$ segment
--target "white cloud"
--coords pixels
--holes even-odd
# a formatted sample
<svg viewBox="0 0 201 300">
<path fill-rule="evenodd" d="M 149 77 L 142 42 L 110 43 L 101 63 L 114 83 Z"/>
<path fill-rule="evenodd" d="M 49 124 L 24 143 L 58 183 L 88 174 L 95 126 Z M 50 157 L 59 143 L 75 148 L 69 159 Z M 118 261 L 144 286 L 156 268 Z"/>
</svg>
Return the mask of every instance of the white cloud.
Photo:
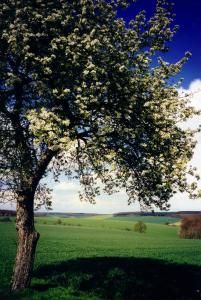
<svg viewBox="0 0 201 300">
<path fill-rule="evenodd" d="M 66 212 L 101 213 L 111 213 L 122 211 L 132 211 L 139 210 L 139 206 L 137 203 L 132 205 L 128 206 L 126 193 L 122 192 L 109 196 L 104 194 L 98 197 L 96 201 L 96 204 L 91 204 L 85 201 L 81 202 L 78 195 L 79 188 L 77 188 L 77 190 L 73 193 L 68 194 L 67 190 L 65 194 L 63 193 L 57 193 L 56 190 L 53 194 L 53 210 L 56 211 Z"/>
<path fill-rule="evenodd" d="M 192 81 L 187 89 L 182 88 L 182 87 L 178 90 L 181 97 L 185 97 L 187 94 L 189 97 L 189 101 L 190 99 L 189 105 L 193 106 L 194 107 L 198 110 L 200 110 L 201 108 L 201 79 L 196 79 Z M 186 128 L 191 128 L 193 129 L 198 127 L 201 123 L 201 117 L 199 116 L 194 116 L 194 117 L 188 120 L 187 122 L 183 123 L 182 123 L 181 127 L 185 129 Z"/>
<path fill-rule="evenodd" d="M 78 183 L 74 181 L 62 181 L 58 183 L 54 186 L 54 190 L 58 192 L 62 192 L 64 191 L 69 192 L 76 191 L 79 187 L 79 183 Z"/>
<path fill-rule="evenodd" d="M 200 109 L 201 109 L 201 79 L 194 79 L 190 84 L 188 89 L 185 89 L 181 87 L 179 90 L 180 95 L 183 96 L 186 94 L 192 95 L 191 96 L 191 103 L 195 108 Z"/>
<path fill-rule="evenodd" d="M 170 201 L 171 208 L 170 209 L 170 210 L 175 211 L 183 211 L 187 210 L 192 211 L 197 211 L 201 210 L 201 199 L 194 199 L 196 200 L 189 199 L 188 195 L 183 193 L 179 193 L 179 191 Z"/>
<path fill-rule="evenodd" d="M 190 104 L 194 106 L 197 109 L 201 109 L 201 79 L 194 79 L 190 84 L 188 89 L 180 88 L 179 91 L 181 95 L 181 96 L 186 94 L 190 95 L 191 102 Z M 201 135 L 199 132 L 196 136 L 197 142 L 197 144 L 194 151 L 194 155 L 190 163 L 197 167 L 200 174 L 201 176 Z M 185 127 L 196 128 L 201 124 L 201 116 L 196 116 L 186 122 Z"/>
</svg>

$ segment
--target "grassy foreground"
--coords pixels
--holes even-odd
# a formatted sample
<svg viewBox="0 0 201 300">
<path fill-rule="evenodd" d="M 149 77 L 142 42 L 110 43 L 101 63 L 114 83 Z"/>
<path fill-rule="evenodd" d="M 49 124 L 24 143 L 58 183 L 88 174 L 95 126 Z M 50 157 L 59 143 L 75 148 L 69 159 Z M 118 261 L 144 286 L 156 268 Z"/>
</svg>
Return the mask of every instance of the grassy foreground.
<svg viewBox="0 0 201 300">
<path fill-rule="evenodd" d="M 59 220 L 55 217 L 36 217 L 36 226 L 41 235 L 37 250 L 35 268 L 31 288 L 14 295 L 9 291 L 9 282 L 12 272 L 16 247 L 15 222 L 0 222 L 0 299 L 76 299 L 132 299 L 139 300 L 143 299 L 164 300 L 169 299 L 173 300 L 182 299 L 188 300 L 201 299 L 201 240 L 181 240 L 178 236 L 178 227 L 163 225 L 170 221 L 163 217 L 144 217 L 143 221 L 147 222 L 147 233 L 140 234 L 133 231 L 134 224 L 139 218 L 118 218 L 106 217 L 76 218 L 64 218 Z"/>
</svg>

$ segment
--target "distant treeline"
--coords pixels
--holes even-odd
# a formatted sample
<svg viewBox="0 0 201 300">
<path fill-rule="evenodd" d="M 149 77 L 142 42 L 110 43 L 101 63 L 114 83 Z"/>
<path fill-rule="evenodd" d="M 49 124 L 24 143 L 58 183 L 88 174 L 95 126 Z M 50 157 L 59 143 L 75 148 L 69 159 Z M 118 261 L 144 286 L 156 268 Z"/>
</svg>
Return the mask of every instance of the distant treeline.
<svg viewBox="0 0 201 300">
<path fill-rule="evenodd" d="M 201 214 L 201 211 L 179 211 L 177 212 L 121 212 L 113 214 L 113 217 L 118 217 L 137 216 L 162 216 L 166 217 L 183 218 L 187 216 L 196 215 Z M 39 216 L 43 217 L 47 216 L 51 216 L 66 217 L 66 218 L 73 217 L 79 218 L 86 217 L 91 217 L 101 215 L 103 214 L 87 213 L 71 213 L 51 212 L 35 212 L 35 216 Z M 12 210 L 0 210 L 0 216 L 16 216 L 16 211 Z"/>
<path fill-rule="evenodd" d="M 121 212 L 113 214 L 114 217 L 119 217 L 136 216 L 162 216 L 167 217 L 182 218 L 186 216 L 197 215 L 201 214 L 201 211 L 179 211 L 177 212 Z"/>
<path fill-rule="evenodd" d="M 50 215 L 61 217 L 74 217 L 78 218 L 81 217 L 79 218 L 86 217 L 91 217 L 99 215 L 100 214 L 90 213 L 66 213 L 54 212 L 50 212 L 46 214 L 50 216 L 52 216 Z M 37 216 L 37 213 L 36 214 Z"/>
<path fill-rule="evenodd" d="M 0 210 L 0 216 L 16 216 L 16 211 L 10 210 Z"/>
<path fill-rule="evenodd" d="M 35 216 L 41 216 L 39 217 L 48 216 L 49 216 L 68 217 L 85 217 L 96 216 L 100 214 L 88 213 L 68 213 L 52 212 L 40 212 L 36 211 L 35 214 Z M 16 216 L 16 211 L 12 210 L 0 210 L 0 216 Z"/>
</svg>

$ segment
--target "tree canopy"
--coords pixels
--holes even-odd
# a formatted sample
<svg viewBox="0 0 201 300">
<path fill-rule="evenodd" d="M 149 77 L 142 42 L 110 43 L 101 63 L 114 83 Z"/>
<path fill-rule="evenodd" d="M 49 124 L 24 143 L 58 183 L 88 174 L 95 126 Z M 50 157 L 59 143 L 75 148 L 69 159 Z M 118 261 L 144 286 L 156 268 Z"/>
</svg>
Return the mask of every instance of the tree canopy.
<svg viewBox="0 0 201 300">
<path fill-rule="evenodd" d="M 0 118 L 1 122 L 0 137 L 0 159 L 2 199 L 18 197 L 21 191 L 28 189 L 33 191 L 40 204 L 50 205 L 50 198 L 44 196 L 48 190 L 40 184 L 40 180 L 49 170 L 53 170 L 56 180 L 60 172 L 65 172 L 68 176 L 78 178 L 83 186 L 81 197 L 93 202 L 99 191 L 99 178 L 108 193 L 124 188 L 128 194 L 129 202 L 137 201 L 146 206 L 154 205 L 162 209 L 168 208 L 168 200 L 177 190 L 189 192 L 193 198 L 197 196 L 197 182 L 188 184 L 187 177 L 189 173 L 199 179 L 194 169 L 188 166 L 195 144 L 194 131 L 182 129 L 180 125 L 195 113 L 194 109 L 188 105 L 188 99 L 179 97 L 177 84 L 172 84 L 170 79 L 179 73 L 190 54 L 186 53 L 184 57 L 174 64 L 170 64 L 161 58 L 162 53 L 169 51 L 168 44 L 178 29 L 172 25 L 172 5 L 165 1 L 157 1 L 155 14 L 148 19 L 145 11 L 140 12 L 127 24 L 117 15 L 119 7 L 126 6 L 128 1 L 82 0 L 77 1 L 55 0 L 31 0 L 21 1 L 8 0 L 0 2 Z"/>
</svg>

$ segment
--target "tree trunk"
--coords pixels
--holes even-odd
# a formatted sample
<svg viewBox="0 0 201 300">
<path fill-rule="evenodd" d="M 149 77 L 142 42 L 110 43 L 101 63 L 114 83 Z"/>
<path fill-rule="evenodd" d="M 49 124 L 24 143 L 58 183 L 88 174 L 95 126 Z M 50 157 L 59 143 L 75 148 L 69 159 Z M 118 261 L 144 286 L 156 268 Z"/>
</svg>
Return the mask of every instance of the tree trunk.
<svg viewBox="0 0 201 300">
<path fill-rule="evenodd" d="M 17 251 L 13 273 L 12 280 L 12 289 L 13 291 L 28 287 L 30 285 L 33 268 L 35 253 L 37 242 L 39 238 L 39 233 L 35 232 L 34 221 L 34 208 L 33 210 L 34 202 L 34 193 L 27 191 L 22 191 L 18 193 L 17 208 L 16 224 L 18 243 L 17 247 Z"/>
</svg>

